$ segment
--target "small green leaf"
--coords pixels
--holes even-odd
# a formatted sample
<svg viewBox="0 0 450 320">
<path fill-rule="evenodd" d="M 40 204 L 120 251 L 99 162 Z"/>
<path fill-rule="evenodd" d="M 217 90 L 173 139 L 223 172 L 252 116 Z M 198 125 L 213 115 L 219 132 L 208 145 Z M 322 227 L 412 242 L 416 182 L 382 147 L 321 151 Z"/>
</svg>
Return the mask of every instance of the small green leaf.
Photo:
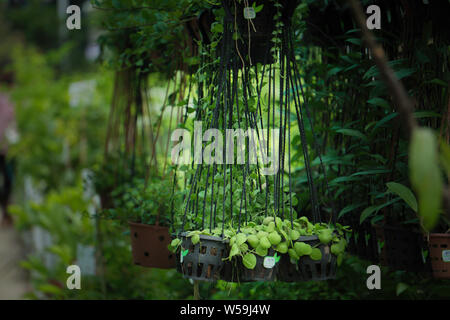
<svg viewBox="0 0 450 320">
<path fill-rule="evenodd" d="M 232 248 L 231 248 L 229 257 L 232 258 L 234 256 L 238 255 L 240 251 L 239 248 L 239 247 L 236 243 L 232 245 Z"/>
<path fill-rule="evenodd" d="M 370 216 L 376 211 L 378 206 L 370 206 L 363 211 L 360 216 L 360 224 L 361 224 Z"/>
<path fill-rule="evenodd" d="M 408 285 L 404 283 L 401 282 L 397 284 L 396 291 L 396 295 L 398 296 L 400 295 L 409 288 L 409 285 Z"/>
<path fill-rule="evenodd" d="M 247 236 L 243 233 L 239 233 L 240 234 L 237 234 L 236 238 L 236 242 L 239 246 L 240 245 L 247 241 Z"/>
<path fill-rule="evenodd" d="M 257 13 L 261 11 L 263 9 L 264 5 L 265 4 L 263 4 L 256 6 L 254 9 L 255 13 Z"/>
<path fill-rule="evenodd" d="M 194 245 L 198 243 L 200 240 L 200 236 L 197 234 L 193 235 L 191 238 L 192 244 L 194 244 Z"/>
<path fill-rule="evenodd" d="M 251 253 L 247 253 L 243 258 L 243 262 L 244 266 L 248 269 L 254 269 L 256 265 L 256 257 L 255 255 Z"/>
<path fill-rule="evenodd" d="M 340 218 L 347 213 L 353 211 L 353 210 L 358 208 L 364 205 L 366 203 L 358 203 L 356 204 L 352 204 L 345 207 L 341 210 L 338 216 L 338 220 Z"/>
</svg>

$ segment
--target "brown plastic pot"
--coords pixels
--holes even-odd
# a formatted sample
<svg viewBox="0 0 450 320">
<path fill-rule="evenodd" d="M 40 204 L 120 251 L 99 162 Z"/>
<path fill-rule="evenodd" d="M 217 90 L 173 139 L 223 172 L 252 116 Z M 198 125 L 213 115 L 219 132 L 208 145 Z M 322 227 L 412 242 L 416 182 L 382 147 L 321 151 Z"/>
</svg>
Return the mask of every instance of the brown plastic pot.
<svg viewBox="0 0 450 320">
<path fill-rule="evenodd" d="M 429 234 L 429 243 L 430 257 L 432 269 L 432 273 L 434 278 L 445 279 L 450 279 L 450 233 L 442 234 L 437 233 Z"/>
<path fill-rule="evenodd" d="M 131 241 L 133 260 L 135 264 L 145 267 L 154 268 L 166 269 L 175 268 L 176 260 L 175 254 L 171 253 L 168 249 L 171 239 L 168 228 L 157 225 L 148 225 L 140 223 L 129 222 Z"/>
</svg>

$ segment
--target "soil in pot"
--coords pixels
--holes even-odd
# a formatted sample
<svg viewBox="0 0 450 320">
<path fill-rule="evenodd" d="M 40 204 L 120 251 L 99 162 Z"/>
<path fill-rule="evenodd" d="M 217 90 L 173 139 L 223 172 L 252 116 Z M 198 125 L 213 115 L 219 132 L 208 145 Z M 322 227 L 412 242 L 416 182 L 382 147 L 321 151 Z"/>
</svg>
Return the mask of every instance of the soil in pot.
<svg viewBox="0 0 450 320">
<path fill-rule="evenodd" d="M 435 233 L 429 235 L 429 246 L 430 254 L 429 254 L 431 262 L 432 272 L 434 278 L 443 279 L 450 279 L 450 233 L 442 234 Z"/>
<path fill-rule="evenodd" d="M 181 247 L 179 251 L 180 267 L 181 272 L 185 278 L 189 278 L 195 280 L 212 281 L 216 281 L 220 279 L 220 275 L 223 265 L 223 259 L 225 256 L 226 248 L 222 238 L 212 236 L 200 235 L 200 241 L 194 245 L 191 240 L 191 237 L 187 237 L 185 233 L 181 234 L 182 242 Z"/>
<path fill-rule="evenodd" d="M 129 222 L 132 250 L 133 260 L 135 264 L 145 267 L 167 269 L 174 268 L 176 263 L 176 255 L 172 253 L 168 250 L 168 246 L 171 242 L 171 238 L 169 234 L 169 228 L 160 226 L 141 224 L 142 223 Z"/>
</svg>

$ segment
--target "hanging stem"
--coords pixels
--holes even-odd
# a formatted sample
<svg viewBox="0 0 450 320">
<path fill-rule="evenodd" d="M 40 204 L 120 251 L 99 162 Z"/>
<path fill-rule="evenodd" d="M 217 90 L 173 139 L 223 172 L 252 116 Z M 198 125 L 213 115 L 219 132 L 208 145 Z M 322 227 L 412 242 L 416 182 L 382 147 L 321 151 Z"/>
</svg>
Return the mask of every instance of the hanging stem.
<svg viewBox="0 0 450 320">
<path fill-rule="evenodd" d="M 198 280 L 194 280 L 194 300 L 199 300 L 201 299 L 200 295 L 199 286 L 199 282 Z"/>
</svg>

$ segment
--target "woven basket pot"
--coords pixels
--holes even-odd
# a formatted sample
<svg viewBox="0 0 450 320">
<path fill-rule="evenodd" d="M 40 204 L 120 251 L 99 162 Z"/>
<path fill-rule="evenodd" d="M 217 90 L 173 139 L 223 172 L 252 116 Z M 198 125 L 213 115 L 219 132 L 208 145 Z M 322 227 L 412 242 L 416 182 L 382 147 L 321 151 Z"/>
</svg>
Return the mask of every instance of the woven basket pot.
<svg viewBox="0 0 450 320">
<path fill-rule="evenodd" d="M 174 268 L 176 263 L 175 254 L 171 253 L 168 249 L 171 239 L 168 228 L 156 225 L 149 225 L 133 222 L 129 222 L 131 241 L 133 260 L 135 264 L 145 267 L 167 269 Z"/>
<path fill-rule="evenodd" d="M 335 255 L 331 254 L 329 245 L 325 245 L 321 243 L 317 236 L 302 236 L 296 241 L 306 243 L 321 250 L 322 256 L 321 260 L 313 260 L 308 256 L 302 256 L 296 264 L 291 263 L 289 255 L 286 254 L 282 256 L 277 276 L 278 281 L 289 282 L 318 281 L 323 280 L 333 279 L 336 277 L 337 259 Z"/>
<path fill-rule="evenodd" d="M 450 279 L 450 233 L 442 234 L 434 233 L 429 235 L 429 243 L 430 257 L 433 277 L 440 279 Z"/>
<path fill-rule="evenodd" d="M 384 242 L 384 246 L 379 251 L 380 263 L 389 267 L 395 270 L 400 270 L 414 272 L 422 272 L 426 273 L 431 272 L 431 266 L 428 260 L 424 261 L 422 251 L 428 249 L 421 233 L 412 231 L 401 227 L 383 226 L 377 225 L 375 226 L 378 242 Z"/>
<path fill-rule="evenodd" d="M 181 235 L 182 243 L 179 252 L 179 269 L 183 275 L 183 277 L 195 280 L 210 281 L 216 281 L 220 279 L 220 275 L 223 265 L 223 260 L 226 256 L 226 246 L 222 238 L 213 236 L 200 235 L 200 241 L 196 245 L 192 244 L 191 237 L 186 237 L 187 233 L 182 233 Z M 183 254 L 187 249 L 187 253 Z"/>
</svg>

